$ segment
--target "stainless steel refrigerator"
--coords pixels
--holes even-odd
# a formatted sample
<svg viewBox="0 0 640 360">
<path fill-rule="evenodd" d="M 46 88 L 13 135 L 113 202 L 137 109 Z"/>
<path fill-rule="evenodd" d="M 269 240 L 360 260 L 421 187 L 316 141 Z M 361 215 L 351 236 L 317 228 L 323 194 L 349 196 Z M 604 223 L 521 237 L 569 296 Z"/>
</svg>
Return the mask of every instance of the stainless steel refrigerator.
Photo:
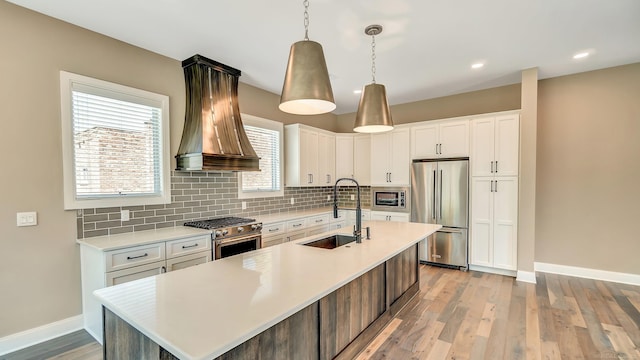
<svg viewBox="0 0 640 360">
<path fill-rule="evenodd" d="M 420 260 L 424 262 L 468 269 L 468 237 L 469 197 L 468 158 L 456 159 L 413 160 L 411 174 L 411 221 L 424 223 L 441 224 L 442 228 L 420 244 Z"/>
</svg>

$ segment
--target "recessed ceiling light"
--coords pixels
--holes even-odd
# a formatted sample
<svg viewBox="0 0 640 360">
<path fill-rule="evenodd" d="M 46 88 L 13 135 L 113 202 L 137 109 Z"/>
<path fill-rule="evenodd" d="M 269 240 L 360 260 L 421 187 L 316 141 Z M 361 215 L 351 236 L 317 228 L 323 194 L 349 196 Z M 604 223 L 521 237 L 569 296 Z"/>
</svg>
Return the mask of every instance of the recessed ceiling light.
<svg viewBox="0 0 640 360">
<path fill-rule="evenodd" d="M 574 59 L 578 59 L 585 58 L 589 56 L 589 52 L 580 52 L 582 53 L 575 54 L 573 57 Z"/>
<path fill-rule="evenodd" d="M 482 63 L 475 63 L 474 65 L 473 63 L 471 67 L 474 69 L 478 69 L 483 67 L 485 65 Z"/>
<path fill-rule="evenodd" d="M 354 90 L 353 93 L 356 94 L 361 94 L 362 92 L 362 90 L 360 89 L 358 90 Z"/>
</svg>

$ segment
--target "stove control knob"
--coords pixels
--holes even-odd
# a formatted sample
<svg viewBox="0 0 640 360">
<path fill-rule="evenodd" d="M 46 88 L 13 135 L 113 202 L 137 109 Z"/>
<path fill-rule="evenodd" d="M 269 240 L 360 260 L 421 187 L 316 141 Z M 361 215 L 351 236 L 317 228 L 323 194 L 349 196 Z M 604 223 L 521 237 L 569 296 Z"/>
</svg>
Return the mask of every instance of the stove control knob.
<svg viewBox="0 0 640 360">
<path fill-rule="evenodd" d="M 239 233 L 244 231 L 244 227 L 238 227 L 237 230 L 238 234 Z"/>
<path fill-rule="evenodd" d="M 222 231 L 222 235 L 225 236 L 229 233 L 229 230 L 225 229 Z"/>
<path fill-rule="evenodd" d="M 251 224 L 251 229 L 255 231 L 255 230 L 259 230 L 263 227 L 261 225 L 257 224 L 253 224 L 252 226 Z"/>
<path fill-rule="evenodd" d="M 223 236 L 223 232 L 220 230 L 216 230 L 215 233 L 215 237 L 218 237 Z"/>
</svg>

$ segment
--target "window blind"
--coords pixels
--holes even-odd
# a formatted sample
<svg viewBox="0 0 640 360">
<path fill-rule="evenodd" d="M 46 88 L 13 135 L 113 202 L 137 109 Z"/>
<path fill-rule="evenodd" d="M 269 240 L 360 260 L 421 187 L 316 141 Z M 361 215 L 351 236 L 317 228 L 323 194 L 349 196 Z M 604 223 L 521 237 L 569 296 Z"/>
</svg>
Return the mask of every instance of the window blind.
<svg viewBox="0 0 640 360">
<path fill-rule="evenodd" d="M 130 195 L 142 196 L 147 195 L 155 196 L 161 193 L 161 132 L 162 110 L 161 105 L 155 106 L 136 101 L 131 97 L 125 100 L 119 99 L 118 92 L 104 96 L 104 91 L 91 92 L 89 87 L 72 91 L 72 127 L 77 199 L 88 198 L 115 197 Z"/>
<path fill-rule="evenodd" d="M 280 168 L 280 133 L 274 130 L 247 125 L 244 128 L 251 144 L 260 159 L 260 172 L 244 172 L 242 175 L 242 191 L 250 192 L 278 191 L 281 189 Z"/>
</svg>

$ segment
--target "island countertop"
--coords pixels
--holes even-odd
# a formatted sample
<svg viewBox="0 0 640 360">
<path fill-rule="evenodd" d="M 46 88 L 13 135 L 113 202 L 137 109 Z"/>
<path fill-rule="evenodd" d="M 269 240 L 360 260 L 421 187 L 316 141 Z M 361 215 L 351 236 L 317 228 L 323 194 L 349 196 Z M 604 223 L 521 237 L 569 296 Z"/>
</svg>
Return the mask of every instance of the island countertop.
<svg viewBox="0 0 640 360">
<path fill-rule="evenodd" d="M 395 222 L 370 221 L 362 226 L 371 226 L 371 240 L 363 239 L 361 244 L 352 243 L 330 250 L 300 245 L 331 233 L 347 233 L 343 230 L 331 232 L 210 262 L 193 267 L 98 290 L 94 294 L 103 305 L 149 338 L 180 359 L 213 359 L 285 319 L 408 248 L 439 229 L 441 225 Z"/>
</svg>

